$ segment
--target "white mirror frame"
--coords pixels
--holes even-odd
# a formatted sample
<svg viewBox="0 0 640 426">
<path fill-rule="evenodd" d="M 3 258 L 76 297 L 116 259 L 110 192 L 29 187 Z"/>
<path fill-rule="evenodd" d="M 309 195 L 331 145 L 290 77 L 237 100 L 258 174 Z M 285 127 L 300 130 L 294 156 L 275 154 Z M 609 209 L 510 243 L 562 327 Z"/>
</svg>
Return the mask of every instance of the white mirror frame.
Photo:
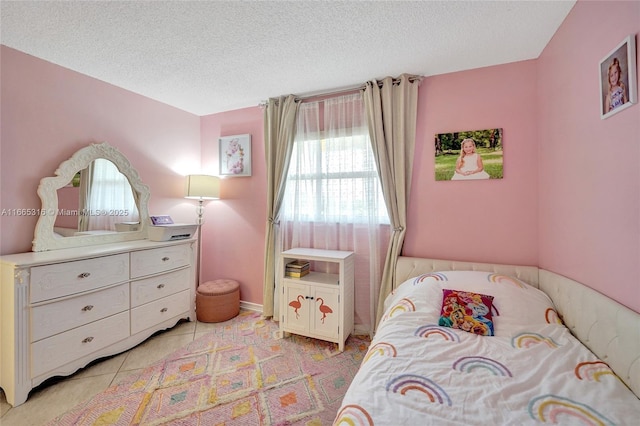
<svg viewBox="0 0 640 426">
<path fill-rule="evenodd" d="M 128 159 L 114 147 L 104 142 L 97 144 L 92 144 L 79 150 L 69 159 L 63 162 L 55 172 L 56 176 L 42 178 L 37 191 L 42 203 L 41 213 L 35 228 L 32 246 L 32 251 L 36 252 L 66 248 L 81 247 L 102 244 L 146 239 L 148 228 L 148 208 L 147 204 L 150 196 L 149 187 L 142 183 L 138 173 L 131 165 Z M 74 236 L 55 238 L 54 225 L 58 210 L 58 189 L 62 188 L 68 184 L 77 172 L 85 168 L 93 161 L 100 158 L 109 160 L 114 163 L 121 173 L 127 177 L 133 190 L 138 193 L 138 209 L 141 227 L 137 231 L 125 232 L 116 232 L 112 234 Z"/>
</svg>

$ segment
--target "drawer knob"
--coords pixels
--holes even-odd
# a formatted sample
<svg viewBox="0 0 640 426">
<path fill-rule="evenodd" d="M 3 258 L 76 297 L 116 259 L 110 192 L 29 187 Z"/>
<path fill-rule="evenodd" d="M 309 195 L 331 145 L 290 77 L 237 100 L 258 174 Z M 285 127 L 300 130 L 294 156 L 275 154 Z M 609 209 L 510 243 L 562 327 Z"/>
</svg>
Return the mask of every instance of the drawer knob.
<svg viewBox="0 0 640 426">
<path fill-rule="evenodd" d="M 159 284 L 157 287 L 157 289 L 163 289 L 165 286 L 165 284 Z"/>
<path fill-rule="evenodd" d="M 88 337 L 84 339 L 83 338 L 82 343 L 89 343 L 95 338 L 93 337 Z"/>
<path fill-rule="evenodd" d="M 160 312 L 163 313 L 167 312 L 168 310 L 169 309 L 165 307 L 161 309 Z"/>
<path fill-rule="evenodd" d="M 165 257 L 162 258 L 162 261 L 165 262 L 170 260 L 170 258 L 165 256 Z"/>
<path fill-rule="evenodd" d="M 84 272 L 80 274 L 79 273 L 78 278 L 88 278 L 91 274 L 88 272 Z"/>
<path fill-rule="evenodd" d="M 92 305 L 88 305 L 84 307 L 83 306 L 82 311 L 90 311 L 92 310 L 94 306 Z"/>
</svg>

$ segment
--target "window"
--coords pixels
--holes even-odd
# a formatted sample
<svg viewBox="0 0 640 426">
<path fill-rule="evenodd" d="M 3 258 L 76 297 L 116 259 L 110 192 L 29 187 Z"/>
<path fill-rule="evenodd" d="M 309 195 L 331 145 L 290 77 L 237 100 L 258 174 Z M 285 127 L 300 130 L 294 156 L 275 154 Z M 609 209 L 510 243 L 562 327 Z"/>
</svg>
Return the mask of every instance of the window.
<svg viewBox="0 0 640 426">
<path fill-rule="evenodd" d="M 290 221 L 357 223 L 368 223 L 372 220 L 378 223 L 389 223 L 388 217 L 370 144 L 369 135 L 360 131 L 352 135 L 334 138 L 319 138 L 303 139 L 304 135 L 298 138 L 294 144 L 289 170 L 283 210 L 283 219 Z"/>
</svg>

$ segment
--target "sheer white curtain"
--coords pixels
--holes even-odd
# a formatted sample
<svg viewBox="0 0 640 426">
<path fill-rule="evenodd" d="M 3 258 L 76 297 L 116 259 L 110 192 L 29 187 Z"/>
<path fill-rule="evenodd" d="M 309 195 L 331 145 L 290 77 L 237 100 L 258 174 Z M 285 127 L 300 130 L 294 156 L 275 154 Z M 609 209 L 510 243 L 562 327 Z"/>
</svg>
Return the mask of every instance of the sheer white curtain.
<svg viewBox="0 0 640 426">
<path fill-rule="evenodd" d="M 139 216 L 132 190 L 128 180 L 111 161 L 103 159 L 96 159 L 93 163 L 91 178 L 91 186 L 86 207 L 83 212 L 88 218 L 88 230 L 108 230 L 115 231 L 115 223 L 133 221 L 139 221 Z"/>
<path fill-rule="evenodd" d="M 278 244 L 282 250 L 294 247 L 306 247 L 354 251 L 356 255 L 355 300 L 355 322 L 359 331 L 371 332 L 375 321 L 375 310 L 373 304 L 379 291 L 383 263 L 389 242 L 389 221 L 374 160 L 364 112 L 364 102 L 360 93 L 300 104 L 297 122 L 297 129 L 288 174 L 280 221 Z M 332 265 L 319 265 L 328 268 Z"/>
</svg>

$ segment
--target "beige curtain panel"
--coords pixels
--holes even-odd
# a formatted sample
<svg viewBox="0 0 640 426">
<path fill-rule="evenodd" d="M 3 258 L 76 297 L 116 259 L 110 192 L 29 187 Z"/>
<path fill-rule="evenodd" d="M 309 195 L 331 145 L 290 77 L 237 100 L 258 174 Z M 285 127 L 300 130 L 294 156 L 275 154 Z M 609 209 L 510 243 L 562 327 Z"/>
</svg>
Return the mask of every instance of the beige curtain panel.
<svg viewBox="0 0 640 426">
<path fill-rule="evenodd" d="M 292 94 L 286 97 L 270 98 L 264 108 L 264 127 L 265 151 L 267 174 L 267 216 L 265 246 L 264 280 L 263 291 L 263 316 L 272 318 L 274 314 L 275 286 L 275 262 L 278 256 L 275 252 L 275 245 L 276 227 L 278 223 L 278 218 L 284 193 L 286 177 L 296 132 L 296 119 L 299 102 Z"/>
<path fill-rule="evenodd" d="M 404 74 L 397 79 L 388 77 L 380 81 L 367 82 L 364 92 L 365 109 L 373 150 L 381 180 L 382 189 L 391 224 L 392 232 L 385 262 L 377 305 L 375 326 L 377 326 L 384 312 L 384 299 L 399 284 L 394 282 L 397 257 L 401 254 L 406 230 L 407 203 L 410 191 L 415 141 L 418 89 L 421 77 Z"/>
</svg>

